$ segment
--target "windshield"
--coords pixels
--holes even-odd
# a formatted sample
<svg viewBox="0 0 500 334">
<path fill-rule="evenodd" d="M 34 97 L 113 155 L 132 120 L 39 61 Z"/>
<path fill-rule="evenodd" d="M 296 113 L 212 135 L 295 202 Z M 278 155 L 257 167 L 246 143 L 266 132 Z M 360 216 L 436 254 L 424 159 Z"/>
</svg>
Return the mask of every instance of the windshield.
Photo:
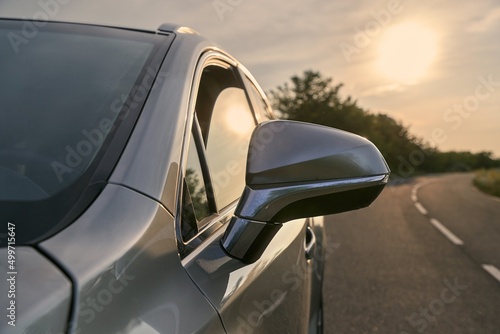
<svg viewBox="0 0 500 334">
<path fill-rule="evenodd" d="M 79 182 L 88 171 L 99 164 L 104 155 L 104 151 L 125 117 L 140 101 L 132 94 L 140 92 L 136 89 L 147 66 L 151 74 L 152 56 L 159 40 L 155 34 L 92 26 L 51 23 L 27 35 L 24 21 L 0 20 L 0 122 L 0 203 L 1 217 L 10 220 L 21 220 L 22 224 L 33 225 L 23 212 L 30 205 L 45 207 L 42 211 L 61 211 L 61 205 L 49 201 L 62 195 L 68 200 L 68 190 Z M 74 190 L 79 194 L 72 194 L 75 203 L 87 184 Z M 86 182 L 97 182 L 92 178 L 87 178 Z M 70 206 L 66 205 L 62 211 L 67 211 Z"/>
</svg>

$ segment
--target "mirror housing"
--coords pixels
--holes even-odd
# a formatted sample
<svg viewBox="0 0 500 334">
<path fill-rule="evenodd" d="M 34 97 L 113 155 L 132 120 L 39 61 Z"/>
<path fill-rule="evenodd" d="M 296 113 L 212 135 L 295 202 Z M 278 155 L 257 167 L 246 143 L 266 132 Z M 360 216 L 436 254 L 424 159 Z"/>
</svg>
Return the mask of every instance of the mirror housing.
<svg viewBox="0 0 500 334">
<path fill-rule="evenodd" d="M 338 213 L 366 207 L 373 202 L 387 183 L 390 171 L 384 159 L 378 150 L 370 141 L 357 135 L 340 130 L 318 125 L 284 120 L 261 123 L 254 131 L 250 142 L 246 172 L 246 186 L 234 215 L 222 239 L 222 246 L 232 256 L 249 263 L 258 259 L 283 223 L 295 219 Z"/>
</svg>

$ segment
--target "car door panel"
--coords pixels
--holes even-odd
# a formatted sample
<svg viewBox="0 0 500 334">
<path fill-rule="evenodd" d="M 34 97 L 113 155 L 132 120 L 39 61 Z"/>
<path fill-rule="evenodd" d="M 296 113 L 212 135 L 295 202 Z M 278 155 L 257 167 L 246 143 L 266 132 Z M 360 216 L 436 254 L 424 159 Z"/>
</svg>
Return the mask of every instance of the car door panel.
<svg viewBox="0 0 500 334">
<path fill-rule="evenodd" d="M 219 312 L 228 333 L 272 333 L 277 331 L 289 333 L 307 333 L 308 322 L 311 278 L 310 279 L 311 264 L 306 259 L 304 251 L 304 239 L 306 224 L 305 220 L 297 220 L 284 225 L 277 234 L 260 259 L 251 264 L 246 264 L 227 255 L 219 243 L 223 232 L 222 229 L 206 242 L 200 246 L 201 249 L 185 259 L 184 264 L 186 269 L 193 280 L 204 294 Z"/>
</svg>

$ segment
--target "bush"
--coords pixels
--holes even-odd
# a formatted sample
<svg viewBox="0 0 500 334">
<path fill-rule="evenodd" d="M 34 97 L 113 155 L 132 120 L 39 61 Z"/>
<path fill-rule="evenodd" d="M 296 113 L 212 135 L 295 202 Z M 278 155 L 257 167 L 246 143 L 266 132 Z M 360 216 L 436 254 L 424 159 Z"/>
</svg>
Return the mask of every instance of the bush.
<svg viewBox="0 0 500 334">
<path fill-rule="evenodd" d="M 490 170 L 483 170 L 477 171 L 473 183 L 477 188 L 484 192 L 495 196 L 500 197 L 500 169 L 492 169 Z"/>
</svg>

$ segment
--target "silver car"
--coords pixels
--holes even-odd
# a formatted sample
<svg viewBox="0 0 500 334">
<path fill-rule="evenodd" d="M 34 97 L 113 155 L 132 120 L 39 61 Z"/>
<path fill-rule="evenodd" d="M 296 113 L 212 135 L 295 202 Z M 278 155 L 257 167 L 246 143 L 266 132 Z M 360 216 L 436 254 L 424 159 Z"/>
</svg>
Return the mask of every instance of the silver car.
<svg viewBox="0 0 500 334">
<path fill-rule="evenodd" d="M 366 207 L 376 198 L 388 180 L 389 169 L 376 147 L 363 137 L 317 125 L 275 119 L 265 95 L 250 73 L 235 59 L 188 28 L 166 25 L 150 31 L 68 23 L 1 19 L 0 24 L 0 239 L 0 266 L 5 278 L 0 281 L 0 297 L 3 307 L 0 333 L 135 333 L 322 333 L 322 292 L 323 262 L 335 249 L 328 245 L 321 216 Z"/>
</svg>

